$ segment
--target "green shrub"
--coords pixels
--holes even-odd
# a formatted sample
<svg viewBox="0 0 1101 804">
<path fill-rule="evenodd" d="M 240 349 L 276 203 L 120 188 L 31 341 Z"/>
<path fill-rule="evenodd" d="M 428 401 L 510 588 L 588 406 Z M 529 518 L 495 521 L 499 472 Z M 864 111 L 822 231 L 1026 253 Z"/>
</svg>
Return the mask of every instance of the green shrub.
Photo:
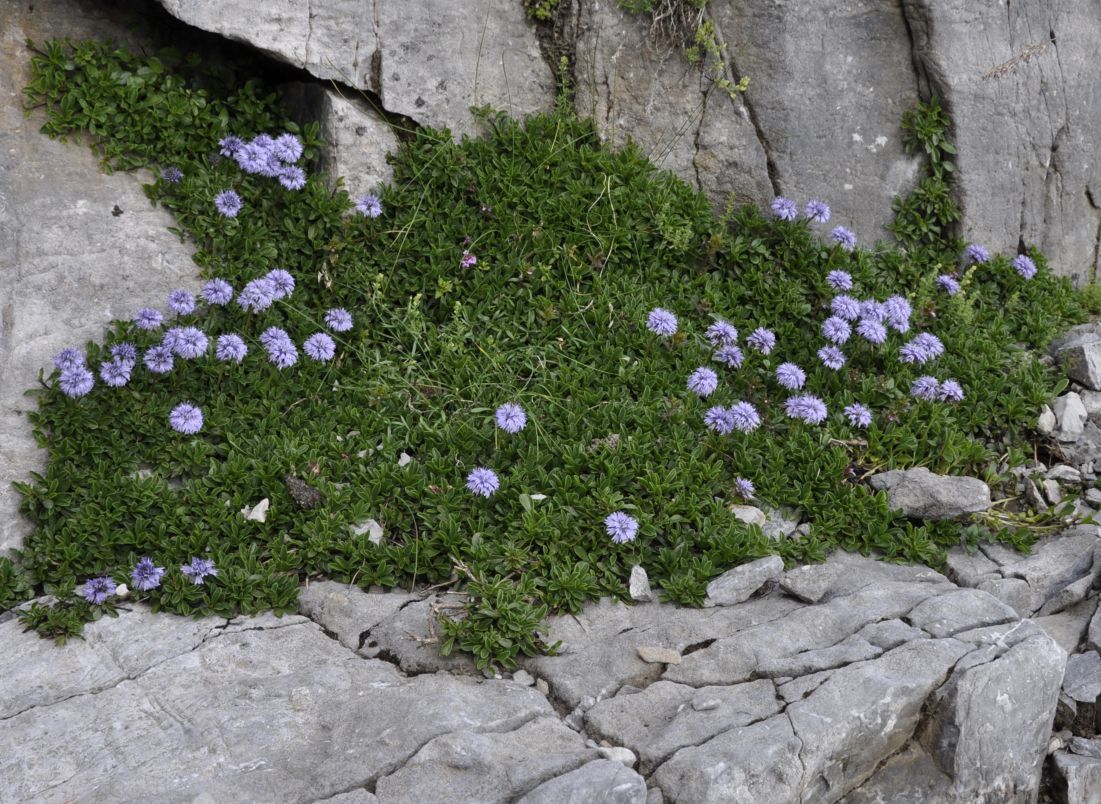
<svg viewBox="0 0 1101 804">
<path fill-rule="evenodd" d="M 356 215 L 346 194 L 313 174 L 302 191 L 287 191 L 216 156 L 220 136 L 300 131 L 309 165 L 321 147 L 314 125 L 298 130 L 258 81 L 241 90 L 215 80 L 192 60 L 144 59 L 103 44 L 48 43 L 36 59 L 29 103 L 46 105 L 51 136 L 90 134 L 93 144 L 115 167 L 179 167 L 182 182 L 151 181 L 149 197 L 172 212 L 203 273 L 241 286 L 279 266 L 297 277 L 296 291 L 259 316 L 230 304 L 178 317 L 211 335 L 238 331 L 251 347 L 243 364 L 183 359 L 163 377 L 137 367 L 128 386 L 68 399 L 52 375 L 42 383 L 32 426 L 50 455 L 46 472 L 19 486 L 33 528 L 19 562 L 38 590 L 67 589 L 101 574 L 125 583 L 140 556 L 167 568 L 162 587 L 136 595 L 162 610 L 191 615 L 293 609 L 300 580 L 322 575 L 364 587 L 465 582 L 470 606 L 443 626 L 445 647 L 472 651 L 484 667 L 544 648 L 534 630 L 547 611 L 574 611 L 596 595 L 624 596 L 631 565 L 642 564 L 669 599 L 698 605 L 710 578 L 734 564 L 776 552 L 789 561 L 818 560 L 834 547 L 881 551 L 889 560 L 937 563 L 960 537 L 958 525 L 901 522 L 859 479 L 877 468 L 924 465 L 941 472 L 983 472 L 1028 432 L 1038 406 L 1057 388 L 1055 376 L 1025 352 L 1083 315 L 1076 294 L 1035 255 L 1041 274 L 1027 283 L 1000 257 L 965 276 L 961 294 L 950 298 L 935 287 L 945 250 L 843 252 L 804 220 L 781 222 L 748 208 L 716 219 L 702 196 L 652 165 L 632 146 L 616 153 L 602 147 L 591 124 L 562 113 L 516 121 L 485 113 L 486 138 L 453 142 L 449 132 L 420 129 L 392 157 L 394 180 L 381 190 L 382 216 Z M 958 405 L 914 401 L 907 392 L 918 370 L 898 362 L 899 334 L 878 350 L 855 342 L 840 373 L 817 365 L 818 329 L 832 294 L 823 277 L 832 269 L 848 270 L 863 295 L 905 294 L 914 308 L 913 328 L 936 332 L 948 349 L 934 373 L 959 380 L 967 395 Z M 718 316 L 745 332 L 768 325 L 780 338 L 773 355 L 749 354 L 741 371 L 723 371 L 720 391 L 705 401 L 686 392 L 686 376 L 712 358 L 701 332 Z M 279 370 L 265 360 L 257 335 L 279 325 L 301 345 L 334 306 L 353 311 L 356 327 L 337 336 L 337 358 Z M 799 509 L 812 526 L 801 538 L 772 540 L 729 514 L 736 477 L 752 479 L 759 505 Z M 784 360 L 806 367 L 809 389 L 827 402 L 831 417 L 819 427 L 788 420 L 772 372 Z M 757 404 L 765 424 L 748 435 L 715 436 L 702 425 L 706 408 L 740 399 Z M 59 615 L 35 610 L 24 621 L 55 637 L 68 635 L 97 608 L 65 599 Z M 162 337 L 118 320 L 101 343 L 87 344 L 87 364 L 98 368 L 109 346 L 126 340 L 145 350 Z M 185 399 L 203 408 L 205 427 L 191 438 L 169 428 L 168 412 Z M 604 532 L 603 518 L 619 509 L 640 520 L 638 540 L 615 546 Z M 525 406 L 529 426 L 512 437 L 494 427 L 493 410 L 509 400 Z M 502 488 L 488 500 L 469 493 L 463 480 L 475 465 L 494 468 Z M 659 305 L 677 313 L 681 330 L 665 341 L 646 331 L 647 313 Z M 200 587 L 179 571 L 195 555 L 213 560 L 220 574 Z M 872 407 L 876 419 L 867 431 L 851 429 L 840 409 L 856 399 Z M 216 213 L 212 196 L 228 187 L 240 193 L 245 207 L 233 220 Z M 266 497 L 272 503 L 265 522 L 248 521 L 238 512 Z M 305 508 L 292 492 L 296 482 L 317 490 L 322 502 Z M 7 606 L 31 593 L 0 576 Z M 363 525 L 372 518 L 385 530 L 377 545 Z M 476 266 L 460 267 L 464 251 L 477 256 Z M 1024 538 L 1004 528 L 990 538 Z"/>
</svg>

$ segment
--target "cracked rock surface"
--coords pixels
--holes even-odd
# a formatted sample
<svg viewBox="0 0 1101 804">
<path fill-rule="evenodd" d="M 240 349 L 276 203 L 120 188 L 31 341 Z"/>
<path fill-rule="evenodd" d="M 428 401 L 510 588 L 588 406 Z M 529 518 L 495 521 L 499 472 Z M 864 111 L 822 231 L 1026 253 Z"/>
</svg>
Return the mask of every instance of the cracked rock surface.
<svg viewBox="0 0 1101 804">
<path fill-rule="evenodd" d="M 369 592 L 326 581 L 302 589 L 299 616 L 192 620 L 152 614 L 138 606 L 88 626 L 85 639 L 57 648 L 10 620 L 0 624 L 0 642 L 9 647 L 0 666 L 0 773 L 13 800 L 365 802 L 738 802 L 1029 800 L 1035 795 L 1064 679 L 1066 653 L 1049 634 L 985 591 L 958 586 L 929 568 L 893 566 L 839 552 L 824 564 L 790 568 L 776 585 L 741 603 L 691 610 L 658 603 L 623 604 L 605 600 L 546 622 L 547 637 L 564 640 L 561 655 L 530 658 L 518 678 L 486 677 L 437 654 L 435 617 L 461 598 L 452 593 Z M 681 663 L 643 662 L 639 648 L 676 652 Z M 1067 572 L 1029 573 L 1028 578 L 1066 581 Z M 1097 534 L 1095 529 L 1061 536 L 1065 543 Z M 1064 758 L 1068 774 L 1084 763 Z"/>
</svg>

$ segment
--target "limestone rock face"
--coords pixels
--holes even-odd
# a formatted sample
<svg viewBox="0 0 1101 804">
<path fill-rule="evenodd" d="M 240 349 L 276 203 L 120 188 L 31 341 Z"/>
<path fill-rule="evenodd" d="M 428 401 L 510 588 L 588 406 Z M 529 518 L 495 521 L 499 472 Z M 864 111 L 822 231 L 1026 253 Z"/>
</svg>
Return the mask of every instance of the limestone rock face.
<svg viewBox="0 0 1101 804">
<path fill-rule="evenodd" d="M 893 470 L 872 476 L 869 481 L 873 488 L 886 491 L 891 508 L 899 510 L 909 518 L 937 520 L 954 519 L 985 510 L 991 506 L 990 488 L 978 478 L 937 475 L 923 467 L 905 470 Z"/>
<path fill-rule="evenodd" d="M 1097 244 L 1101 223 L 1101 189 L 1095 169 L 1101 141 L 1097 134 L 1101 108 L 1097 101 L 1101 67 L 1094 50 L 1101 33 L 1101 14 L 1090 0 L 1069 0 L 1059 3 L 1031 0 L 1003 4 L 948 0 L 904 0 L 919 77 L 943 100 L 953 124 L 953 135 L 958 152 L 956 173 L 963 216 L 962 235 L 1000 251 L 1016 251 L 1017 242 L 1040 247 L 1060 273 L 1084 281 L 1093 277 L 1097 269 Z"/>
<path fill-rule="evenodd" d="M 548 110 L 554 95 L 553 73 L 543 60 L 533 25 L 526 20 L 523 5 L 511 0 L 472 0 L 463 4 L 438 0 L 412 3 L 370 2 L 363 0 L 276 0 L 262 3 L 251 0 L 159 0 L 172 15 L 193 26 L 249 44 L 278 59 L 304 69 L 318 78 L 331 79 L 378 95 L 387 111 L 411 117 L 422 124 L 468 134 L 478 130 L 468 107 L 486 105 L 518 115 Z"/>
</svg>

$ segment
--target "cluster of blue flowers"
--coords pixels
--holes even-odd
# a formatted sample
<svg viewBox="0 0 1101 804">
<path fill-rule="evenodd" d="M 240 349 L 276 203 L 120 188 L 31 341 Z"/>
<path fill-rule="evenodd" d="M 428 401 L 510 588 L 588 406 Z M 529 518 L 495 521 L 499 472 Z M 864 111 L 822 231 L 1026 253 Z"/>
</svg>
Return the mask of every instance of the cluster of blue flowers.
<svg viewBox="0 0 1101 804">
<path fill-rule="evenodd" d="M 797 205 L 793 200 L 778 196 L 770 203 L 770 208 L 774 216 L 780 220 L 791 222 L 796 220 L 799 215 Z M 810 222 L 823 224 L 829 222 L 831 215 L 830 207 L 824 202 L 813 198 L 804 207 L 804 217 Z M 838 225 L 831 231 L 830 236 L 836 245 L 846 251 L 853 252 L 857 243 L 856 235 L 850 230 L 843 226 Z M 849 289 L 842 286 L 836 289 Z"/>
<path fill-rule="evenodd" d="M 237 295 L 228 281 L 217 277 L 205 283 L 198 295 L 208 308 L 223 307 L 234 301 L 244 311 L 258 313 L 265 311 L 275 302 L 289 297 L 295 290 L 295 279 L 290 272 L 277 268 L 249 282 Z M 210 342 L 206 333 L 192 324 L 166 328 L 160 342 L 147 348 L 140 360 L 151 374 L 165 374 L 173 370 L 176 359 L 191 360 L 203 358 L 209 353 Z M 68 397 L 79 398 L 90 392 L 95 384 L 94 374 L 85 364 L 85 356 L 72 346 L 56 354 L 53 361 L 60 373 L 58 386 Z M 118 388 L 128 384 L 139 357 L 137 348 L 133 343 L 123 342 L 110 346 L 111 358 L 100 365 L 99 374 L 106 386 Z M 270 326 L 259 338 L 272 364 L 281 369 L 290 367 L 298 361 L 298 349 L 286 330 Z M 201 431 L 203 424 L 202 410 L 192 402 L 182 402 L 174 407 L 168 417 L 170 427 L 181 434 L 193 435 Z M 214 354 L 218 361 L 241 364 L 249 351 L 244 338 L 236 333 L 224 333 L 217 337 Z M 306 337 L 301 350 L 313 361 L 328 362 L 336 355 L 336 343 L 328 333 L 317 332 Z M 167 295 L 166 308 L 176 316 L 192 316 L 199 308 L 195 295 L 185 289 L 174 289 Z M 160 310 L 146 307 L 139 310 L 131 320 L 137 330 L 150 333 L 164 326 L 165 316 Z M 325 325 L 334 332 L 348 332 L 353 326 L 353 316 L 344 308 L 333 308 L 324 314 Z"/>
<path fill-rule="evenodd" d="M 143 556 L 137 563 L 130 574 L 134 589 L 144 592 L 151 591 L 160 587 L 166 571 L 164 567 L 158 567 L 150 556 Z M 101 576 L 87 580 L 80 591 L 87 602 L 94 605 L 101 605 L 111 596 L 119 593 L 119 585 L 111 576 Z M 218 571 L 212 560 L 193 556 L 190 562 L 180 567 L 181 573 L 189 578 L 194 585 L 203 585 L 206 578 L 218 576 Z"/>
</svg>

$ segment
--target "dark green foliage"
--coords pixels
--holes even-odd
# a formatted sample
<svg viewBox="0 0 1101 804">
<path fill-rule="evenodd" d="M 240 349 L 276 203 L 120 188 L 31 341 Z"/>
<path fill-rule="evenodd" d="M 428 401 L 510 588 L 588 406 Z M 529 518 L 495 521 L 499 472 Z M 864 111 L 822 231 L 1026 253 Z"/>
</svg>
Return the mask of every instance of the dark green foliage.
<svg viewBox="0 0 1101 804">
<path fill-rule="evenodd" d="M 902 122 L 904 147 L 908 153 L 921 152 L 926 158 L 925 174 L 916 188 L 904 198 L 895 199 L 894 208 L 896 218 L 891 229 L 902 244 L 909 247 L 926 246 L 949 242 L 954 224 L 960 217 L 960 211 L 951 194 L 954 167 L 951 160 L 956 152 L 948 137 L 949 119 L 941 106 L 938 98 L 934 96 L 928 103 L 920 103 L 914 108 L 904 113 Z"/>
<path fill-rule="evenodd" d="M 319 574 L 365 587 L 464 582 L 470 605 L 443 626 L 444 648 L 469 650 L 487 667 L 545 648 L 535 630 L 547 611 L 574 611 L 597 595 L 624 596 L 631 565 L 641 563 L 670 600 L 698 605 L 712 576 L 737 563 L 778 551 L 788 561 L 821 560 L 833 547 L 882 551 L 890 560 L 936 562 L 960 537 L 958 526 L 900 522 L 859 480 L 872 469 L 924 465 L 938 471 L 983 473 L 1027 428 L 1057 380 L 1018 345 L 1035 346 L 1082 315 L 1075 293 L 1036 257 L 1040 275 L 1026 283 L 1000 258 L 966 275 L 962 294 L 952 300 L 934 287 L 943 251 L 849 253 L 822 243 L 805 222 L 780 223 L 751 209 L 717 220 L 704 199 L 633 150 L 603 150 L 591 125 L 563 114 L 517 122 L 485 112 L 486 138 L 454 143 L 447 132 L 418 130 L 393 157 L 395 181 L 381 191 L 385 213 L 374 221 L 353 214 L 348 197 L 312 175 L 305 190 L 289 193 L 214 156 L 221 135 L 294 130 L 266 90 L 219 84 L 186 59 L 169 76 L 147 60 L 102 45 L 49 45 L 37 62 L 30 100 L 47 104 L 49 134 L 70 135 L 94 129 L 96 147 L 120 167 L 179 165 L 182 183 L 151 182 L 148 196 L 173 212 L 204 273 L 242 284 L 280 266 L 299 280 L 295 295 L 255 318 L 233 306 L 183 318 L 210 333 L 241 332 L 252 350 L 243 365 L 183 360 L 163 378 L 138 368 L 130 385 L 70 401 L 46 381 L 32 422 L 50 457 L 46 473 L 21 486 L 24 511 L 36 527 L 24 546 L 21 565 L 38 589 L 75 584 L 105 573 L 122 582 L 143 554 L 169 569 L 162 588 L 141 596 L 165 611 L 191 615 L 293 609 L 299 581 Z M 960 380 L 968 396 L 956 406 L 912 402 L 907 389 L 918 372 L 897 362 L 898 335 L 878 350 L 853 342 L 841 373 L 817 368 L 818 328 L 832 294 L 823 279 L 833 267 L 851 271 L 862 295 L 906 294 L 913 305 L 915 330 L 932 330 L 949 347 L 934 373 Z M 723 371 L 719 393 L 705 403 L 686 392 L 686 376 L 711 358 L 701 332 L 718 315 L 746 333 L 758 324 L 775 328 L 781 345 L 771 357 L 751 356 L 741 371 Z M 266 362 L 255 336 L 269 325 L 284 326 L 298 343 L 320 328 L 326 308 L 352 310 L 357 327 L 339 336 L 336 360 L 279 371 Z M 804 538 L 773 541 L 729 515 L 736 476 L 753 479 L 761 505 L 798 508 L 813 525 Z M 814 427 L 788 421 L 771 370 L 787 359 L 808 369 L 808 388 L 830 404 L 828 424 Z M 705 408 L 742 399 L 758 405 L 765 424 L 752 435 L 716 437 L 702 427 Z M 182 437 L 167 426 L 167 411 L 185 398 L 203 407 L 206 425 L 197 437 Z M 613 546 L 601 524 L 616 509 L 635 515 L 642 524 L 637 542 Z M 525 406 L 530 425 L 515 437 L 494 429 L 492 411 L 507 400 Z M 479 464 L 498 471 L 502 489 L 488 501 L 468 493 L 463 478 Z M 646 313 L 658 305 L 680 316 L 680 334 L 666 342 L 645 331 Z M 81 618 L 63 612 L 27 614 L 27 623 L 55 636 L 72 633 Z M 195 587 L 178 570 L 194 555 L 214 559 L 220 576 Z M 867 432 L 850 429 L 839 411 L 855 399 L 872 407 L 877 420 Z M 245 204 L 235 221 L 214 212 L 212 195 L 232 186 Z M 144 349 L 158 338 L 116 321 L 104 343 L 131 340 Z M 246 521 L 238 512 L 266 497 L 272 504 L 265 523 Z M 319 505 L 296 503 L 288 475 L 320 493 Z M 379 546 L 351 528 L 373 518 L 386 529 Z M 0 574 L 8 605 L 30 592 Z M 310 161 L 321 146 L 312 125 L 302 132 Z M 152 78 L 139 87 L 116 77 L 146 69 Z M 96 367 L 106 346 L 88 344 L 88 363 Z M 473 269 L 458 267 L 464 248 L 479 257 Z M 167 128 L 160 107 L 176 110 Z M 1020 539 L 1007 530 L 989 538 Z"/>
</svg>

